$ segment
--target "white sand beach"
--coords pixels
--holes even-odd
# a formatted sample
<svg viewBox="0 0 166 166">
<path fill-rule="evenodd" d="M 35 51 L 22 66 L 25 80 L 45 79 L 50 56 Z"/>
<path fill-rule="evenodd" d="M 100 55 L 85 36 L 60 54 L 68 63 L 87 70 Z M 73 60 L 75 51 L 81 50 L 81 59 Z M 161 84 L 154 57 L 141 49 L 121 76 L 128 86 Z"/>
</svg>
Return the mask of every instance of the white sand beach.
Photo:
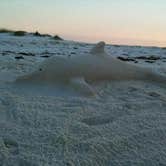
<svg viewBox="0 0 166 166">
<path fill-rule="evenodd" d="M 35 70 L 42 61 L 52 56 L 70 56 L 88 52 L 93 46 L 93 44 L 82 43 L 71 41 L 55 40 L 49 37 L 37 37 L 30 35 L 19 37 L 4 33 L 0 35 L 0 165 L 7 166 L 118 166 L 134 166 L 149 166 L 166 166 L 166 89 L 154 83 L 139 81 L 108 81 L 93 84 L 98 96 L 92 97 L 88 97 L 77 95 L 70 91 L 68 87 L 65 89 L 54 89 L 54 87 L 27 86 L 17 86 L 11 82 L 17 77 Z M 106 51 L 111 55 L 117 57 L 123 57 L 127 63 L 132 63 L 139 66 L 150 67 L 155 71 L 166 76 L 166 49 L 155 47 L 106 45 Z"/>
</svg>

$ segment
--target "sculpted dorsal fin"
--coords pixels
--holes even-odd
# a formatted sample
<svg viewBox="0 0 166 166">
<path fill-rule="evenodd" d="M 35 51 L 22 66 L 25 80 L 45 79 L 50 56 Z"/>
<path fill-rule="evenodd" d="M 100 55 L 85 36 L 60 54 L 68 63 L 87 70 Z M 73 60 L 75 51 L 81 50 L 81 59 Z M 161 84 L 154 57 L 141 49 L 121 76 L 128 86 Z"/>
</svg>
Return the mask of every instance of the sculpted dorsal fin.
<svg viewBox="0 0 166 166">
<path fill-rule="evenodd" d="M 100 42 L 94 47 L 92 49 L 90 52 L 92 54 L 103 54 L 104 52 L 105 42 L 102 41 Z"/>
</svg>

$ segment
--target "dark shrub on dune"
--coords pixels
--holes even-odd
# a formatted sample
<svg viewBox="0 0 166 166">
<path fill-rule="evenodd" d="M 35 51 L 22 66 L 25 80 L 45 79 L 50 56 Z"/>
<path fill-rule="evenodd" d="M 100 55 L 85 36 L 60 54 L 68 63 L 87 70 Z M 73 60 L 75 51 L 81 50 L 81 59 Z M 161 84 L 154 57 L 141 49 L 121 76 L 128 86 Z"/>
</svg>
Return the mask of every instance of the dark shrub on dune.
<svg viewBox="0 0 166 166">
<path fill-rule="evenodd" d="M 55 40 L 64 40 L 62 38 L 57 35 L 56 35 L 52 38 Z"/>
<path fill-rule="evenodd" d="M 41 36 L 41 34 L 37 31 L 34 33 L 32 34 L 35 36 Z"/>
<path fill-rule="evenodd" d="M 43 37 L 53 37 L 51 35 L 47 34 L 42 34 Z"/>
<path fill-rule="evenodd" d="M 35 36 L 40 37 L 51 37 L 51 35 L 47 34 L 42 34 L 37 31 L 35 33 L 31 33 Z"/>
<path fill-rule="evenodd" d="M 0 33 L 12 33 L 14 31 L 2 28 L 1 30 L 0 28 Z"/>
<path fill-rule="evenodd" d="M 12 34 L 14 34 L 14 36 L 25 36 L 26 32 L 24 31 L 16 31 Z"/>
</svg>

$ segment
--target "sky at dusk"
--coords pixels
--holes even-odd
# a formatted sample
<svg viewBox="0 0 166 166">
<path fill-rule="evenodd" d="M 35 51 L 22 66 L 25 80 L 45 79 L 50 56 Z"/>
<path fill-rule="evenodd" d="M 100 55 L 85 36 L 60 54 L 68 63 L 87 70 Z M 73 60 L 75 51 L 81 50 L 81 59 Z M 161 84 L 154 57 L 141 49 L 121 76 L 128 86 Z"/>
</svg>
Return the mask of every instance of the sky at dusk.
<svg viewBox="0 0 166 166">
<path fill-rule="evenodd" d="M 108 43 L 118 44 L 137 45 L 141 45 L 166 46 L 166 0 L 0 0 L 0 28 L 5 28 L 17 30 L 36 31 L 43 33 L 57 34 L 61 36 L 66 39 L 73 40 L 89 42 L 97 42 L 102 40 Z"/>
</svg>

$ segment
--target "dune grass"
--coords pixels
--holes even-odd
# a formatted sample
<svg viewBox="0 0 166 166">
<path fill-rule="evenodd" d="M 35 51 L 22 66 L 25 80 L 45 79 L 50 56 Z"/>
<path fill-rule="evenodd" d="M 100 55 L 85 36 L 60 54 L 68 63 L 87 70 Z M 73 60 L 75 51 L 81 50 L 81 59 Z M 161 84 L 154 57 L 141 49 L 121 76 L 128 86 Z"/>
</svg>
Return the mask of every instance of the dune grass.
<svg viewBox="0 0 166 166">
<path fill-rule="evenodd" d="M 55 40 L 64 40 L 62 38 L 57 35 L 56 35 L 52 38 Z"/>
<path fill-rule="evenodd" d="M 55 40 L 64 40 L 64 39 L 57 35 L 53 36 L 49 34 L 42 34 L 37 31 L 33 32 L 29 33 L 31 32 L 21 31 L 23 30 L 14 31 L 16 30 L 11 30 L 4 28 L 0 28 L 0 33 L 9 33 L 15 36 L 25 36 L 26 34 L 30 34 L 37 37 L 49 37 Z"/>
<path fill-rule="evenodd" d="M 25 36 L 26 32 L 24 31 L 16 31 L 12 34 L 15 36 Z"/>
<path fill-rule="evenodd" d="M 2 28 L 0 29 L 0 33 L 13 33 L 14 31 L 8 29 Z"/>
<path fill-rule="evenodd" d="M 31 34 L 34 36 L 43 37 L 53 37 L 51 35 L 47 34 L 42 34 L 37 31 L 36 32 Z"/>
</svg>

